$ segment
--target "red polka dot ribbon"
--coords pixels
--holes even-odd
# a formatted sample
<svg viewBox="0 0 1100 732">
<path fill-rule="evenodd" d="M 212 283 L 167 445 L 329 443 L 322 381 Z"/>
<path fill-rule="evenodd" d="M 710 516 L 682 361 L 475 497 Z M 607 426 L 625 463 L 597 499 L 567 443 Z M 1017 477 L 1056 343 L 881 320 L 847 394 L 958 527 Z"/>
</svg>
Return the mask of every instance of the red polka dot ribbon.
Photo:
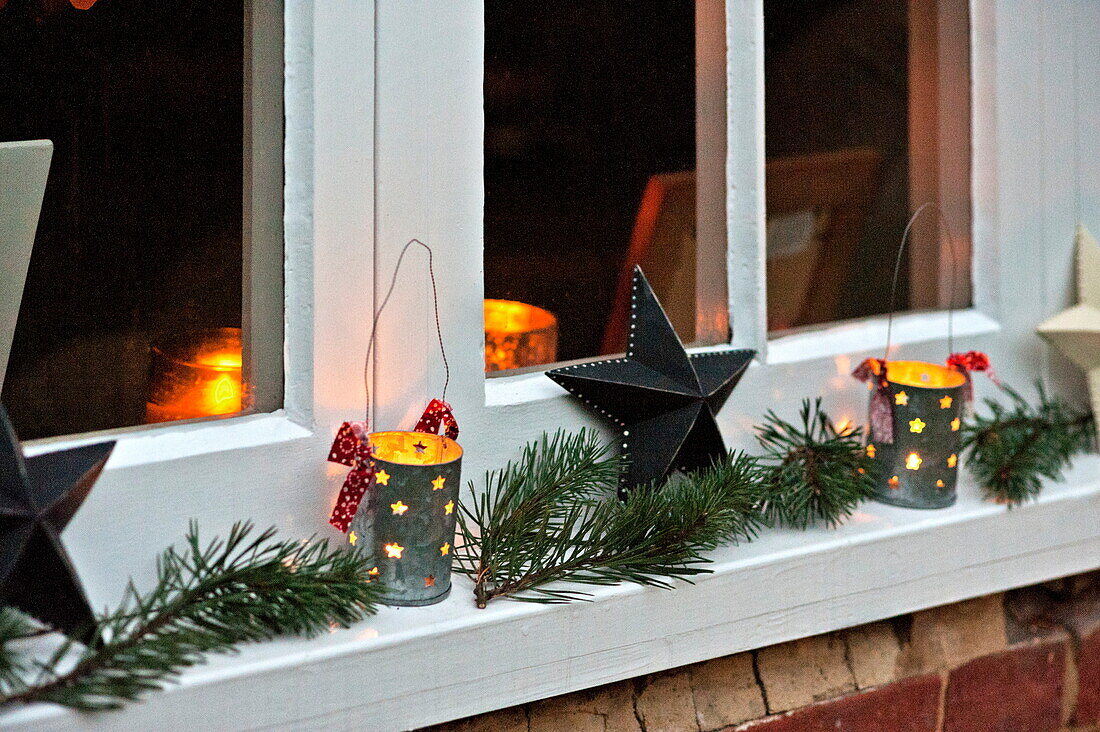
<svg viewBox="0 0 1100 732">
<path fill-rule="evenodd" d="M 373 449 L 370 442 L 368 425 L 365 421 L 343 422 L 337 433 L 327 460 L 353 468 L 346 477 L 328 522 L 342 532 L 346 532 L 364 496 L 374 482 L 376 470 Z M 457 438 L 459 431 L 451 406 L 443 400 L 432 399 L 413 431 L 430 434 L 438 434 L 438 430 L 443 427 L 445 436 L 453 440 Z"/>
<path fill-rule="evenodd" d="M 947 366 L 963 373 L 966 379 L 964 393 L 967 404 L 973 401 L 973 386 L 971 372 L 985 372 L 993 383 L 1000 387 L 1000 383 L 993 369 L 989 358 L 985 353 L 978 351 L 970 351 L 963 353 L 955 353 L 950 355 L 947 360 Z"/>
<path fill-rule="evenodd" d="M 459 429 L 451 407 L 447 402 L 437 399 L 432 399 L 416 426 L 414 431 L 432 434 L 439 434 L 440 427 L 443 427 L 445 436 L 453 440 L 457 440 Z"/>
</svg>

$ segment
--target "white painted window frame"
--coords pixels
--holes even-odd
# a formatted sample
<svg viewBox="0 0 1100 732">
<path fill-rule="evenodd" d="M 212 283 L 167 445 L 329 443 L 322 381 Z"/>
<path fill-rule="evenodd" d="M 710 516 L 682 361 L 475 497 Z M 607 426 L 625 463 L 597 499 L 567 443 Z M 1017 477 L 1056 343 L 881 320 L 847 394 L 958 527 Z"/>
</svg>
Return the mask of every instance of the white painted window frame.
<svg viewBox="0 0 1100 732">
<path fill-rule="evenodd" d="M 293 536 L 321 532 L 344 472 L 322 459 L 338 422 L 362 413 L 362 366 L 373 304 L 407 238 L 417 237 L 434 246 L 451 375 L 449 395 L 462 424 L 466 476 L 475 479 L 547 429 L 598 424 L 538 374 L 487 381 L 482 372 L 482 8 L 477 0 L 374 4 L 358 0 L 286 0 L 286 261 L 285 408 L 274 413 L 194 425 L 177 425 L 121 437 L 117 455 L 64 537 L 97 606 L 115 600 L 128 573 L 147 580 L 156 551 L 182 535 L 192 516 L 212 535 L 240 517 L 278 525 Z M 715 573 L 671 592 L 633 586 L 597 588 L 595 602 L 551 607 L 502 602 L 477 611 L 463 577 L 447 601 L 427 608 L 385 609 L 368 623 L 312 641 L 286 640 L 250 647 L 186 674 L 182 684 L 110 718 L 88 718 L 51 707 L 33 707 L 0 718 L 0 724 L 56 729 L 93 726 L 193 728 L 198 720 L 226 728 L 256 727 L 407 729 L 1093 568 L 1100 556 L 1100 458 L 1084 458 L 1037 502 L 1012 511 L 985 502 L 965 479 L 957 507 L 924 513 L 870 504 L 839 530 L 769 531 L 752 543 L 715 552 Z M 1100 74 L 1100 53 L 1088 43 L 1067 42 L 1073 28 L 1100 27 L 1100 5 L 972 1 L 975 306 L 956 318 L 966 346 L 990 351 L 1006 382 L 1025 385 L 1041 370 L 1066 393 L 1080 393 L 1081 375 L 1046 358 L 1032 327 L 1068 300 L 1075 206 L 1057 187 L 1073 168 L 1072 125 L 1082 126 L 1082 220 L 1100 220 L 1100 90 L 1080 88 L 1080 117 L 1072 121 L 1055 100 L 1068 98 L 1075 59 L 1083 80 Z M 750 429 L 767 407 L 793 414 L 801 398 L 821 393 L 834 416 L 859 419 L 867 395 L 846 374 L 858 359 L 883 347 L 884 325 L 876 319 L 768 342 L 764 327 L 761 0 L 726 0 L 728 151 L 727 222 L 731 245 L 729 285 L 732 300 L 759 316 L 735 325 L 735 342 L 762 351 L 719 419 L 730 447 L 751 447 Z M 378 427 L 407 427 L 442 384 L 424 265 L 409 266 L 381 325 L 373 377 Z M 942 358 L 944 314 L 907 314 L 897 322 L 899 356 Z"/>
</svg>

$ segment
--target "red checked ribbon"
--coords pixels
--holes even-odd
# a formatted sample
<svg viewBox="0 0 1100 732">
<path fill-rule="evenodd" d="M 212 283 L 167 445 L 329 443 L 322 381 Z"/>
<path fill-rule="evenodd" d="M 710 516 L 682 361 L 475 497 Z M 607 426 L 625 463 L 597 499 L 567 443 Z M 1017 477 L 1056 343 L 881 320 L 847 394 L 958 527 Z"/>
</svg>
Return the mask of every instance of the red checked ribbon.
<svg viewBox="0 0 1100 732">
<path fill-rule="evenodd" d="M 373 451 L 369 438 L 368 424 L 364 421 L 343 422 L 331 447 L 328 461 L 352 467 L 345 480 L 328 522 L 342 532 L 346 532 L 367 490 L 373 485 L 376 471 Z M 444 428 L 446 438 L 456 439 L 460 431 L 450 405 L 442 400 L 432 399 L 413 431 L 437 435 L 440 426 Z"/>
<path fill-rule="evenodd" d="M 955 353 L 950 355 L 947 360 L 947 366 L 963 373 L 966 379 L 964 392 L 966 404 L 970 404 L 974 398 L 971 372 L 984 372 L 996 386 L 1001 385 L 991 365 L 990 359 L 985 353 L 977 351 L 970 351 L 965 353 Z"/>
<path fill-rule="evenodd" d="M 887 363 L 884 359 L 867 358 L 852 373 L 853 377 L 872 386 L 872 392 L 869 413 L 871 428 L 875 440 L 882 443 L 892 444 L 894 440 L 893 419 L 893 405 L 890 397 L 889 384 L 887 377 Z"/>
</svg>

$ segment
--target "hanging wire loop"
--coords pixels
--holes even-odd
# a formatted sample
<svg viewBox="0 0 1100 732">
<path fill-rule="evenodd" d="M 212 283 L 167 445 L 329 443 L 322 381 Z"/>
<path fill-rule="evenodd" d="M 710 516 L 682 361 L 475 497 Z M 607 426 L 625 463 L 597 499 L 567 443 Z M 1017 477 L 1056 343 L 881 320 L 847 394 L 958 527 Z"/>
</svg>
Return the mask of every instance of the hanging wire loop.
<svg viewBox="0 0 1100 732">
<path fill-rule="evenodd" d="M 883 362 L 888 361 L 892 339 L 892 327 L 897 305 L 896 302 L 900 269 L 913 226 L 917 220 L 926 210 L 931 209 L 935 211 L 941 233 L 947 238 L 951 254 L 951 276 L 949 280 L 947 350 L 949 356 L 953 351 L 953 320 L 957 280 L 959 275 L 958 242 L 951 230 L 945 214 L 939 205 L 932 201 L 927 201 L 917 208 L 907 222 L 898 251 L 893 272 L 887 326 L 887 335 Z"/>
<path fill-rule="evenodd" d="M 370 412 L 371 354 L 376 341 L 378 325 L 382 312 L 388 303 L 395 289 L 399 271 L 408 250 L 415 245 L 422 247 L 428 254 L 428 269 L 432 292 L 434 316 L 437 336 L 445 372 L 445 378 L 441 398 L 445 402 L 450 376 L 449 362 L 446 353 L 443 339 L 439 312 L 438 289 L 433 264 L 433 251 L 430 246 L 415 238 L 408 241 L 401 250 L 386 293 L 374 314 L 366 353 L 364 369 L 365 405 L 365 416 L 369 423 L 371 417 Z"/>
</svg>

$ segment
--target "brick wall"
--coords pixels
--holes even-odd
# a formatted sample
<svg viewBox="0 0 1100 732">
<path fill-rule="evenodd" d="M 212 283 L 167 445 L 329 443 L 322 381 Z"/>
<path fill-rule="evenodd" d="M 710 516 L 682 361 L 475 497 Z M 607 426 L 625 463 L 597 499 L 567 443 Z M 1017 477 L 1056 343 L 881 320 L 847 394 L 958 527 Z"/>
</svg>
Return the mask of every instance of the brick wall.
<svg viewBox="0 0 1100 732">
<path fill-rule="evenodd" d="M 713 730 L 775 732 L 851 730 L 861 732 L 952 732 L 990 730 L 1041 732 L 1048 730 L 1100 730 L 1100 571 L 951 605 L 820 636 L 803 639 L 486 714 L 432 728 L 433 732 L 702 732 Z"/>
</svg>

